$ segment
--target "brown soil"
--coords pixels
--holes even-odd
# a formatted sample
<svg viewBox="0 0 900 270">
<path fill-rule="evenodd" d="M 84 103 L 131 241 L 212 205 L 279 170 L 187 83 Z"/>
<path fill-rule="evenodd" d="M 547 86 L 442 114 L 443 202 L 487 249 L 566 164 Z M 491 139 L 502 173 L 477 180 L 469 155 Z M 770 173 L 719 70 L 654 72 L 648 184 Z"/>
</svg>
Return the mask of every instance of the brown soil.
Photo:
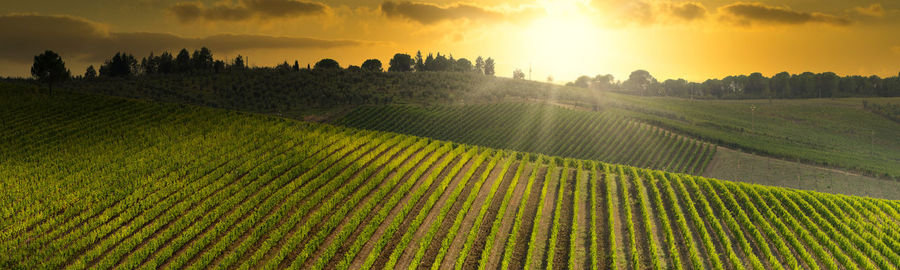
<svg viewBox="0 0 900 270">
<path fill-rule="evenodd" d="M 629 241 L 625 222 L 627 222 L 624 216 L 623 210 L 627 205 L 620 201 L 619 195 L 621 191 L 619 187 L 622 176 L 615 174 L 611 174 L 608 182 L 612 187 L 613 194 L 607 194 L 612 197 L 613 208 L 617 210 L 614 214 L 615 221 L 614 223 L 616 246 L 615 245 L 617 257 L 609 259 L 614 261 L 618 269 L 624 269 L 629 268 L 630 264 L 628 259 L 630 255 Z M 611 260 L 610 263 L 614 263 Z"/>
<path fill-rule="evenodd" d="M 551 174 L 551 179 L 545 180 L 548 189 L 543 205 L 540 206 L 542 211 L 540 219 L 535 224 L 535 228 L 532 230 L 538 230 L 534 244 L 534 246 L 528 248 L 533 252 L 531 255 L 531 266 L 535 268 L 546 268 L 546 263 L 545 261 L 547 250 L 548 241 L 551 233 L 553 217 L 554 214 L 559 184 L 561 170 L 555 167 Z"/>
<path fill-rule="evenodd" d="M 405 205 L 411 198 L 412 192 L 407 192 L 405 196 L 393 207 L 392 207 L 390 212 L 369 239 L 360 251 L 356 255 L 349 269 L 360 269 L 364 263 L 368 255 L 374 247 L 374 244 L 382 238 L 384 233 L 389 225 L 389 221 L 394 219 L 399 213 L 402 207 L 395 207 Z M 417 190 L 423 183 L 424 177 L 420 177 L 414 180 L 415 182 L 410 188 L 410 190 Z M 434 166 L 447 157 L 447 153 L 445 153 L 427 168 L 425 172 L 433 170 Z M 403 178 L 403 182 L 409 181 L 410 178 L 417 168 L 412 168 Z M 435 154 L 434 152 L 427 154 L 422 160 L 426 160 Z M 347 244 L 352 245 L 352 243 L 348 243 Z M 337 259 L 338 255 L 334 258 Z"/>
<path fill-rule="evenodd" d="M 659 191 L 660 200 L 663 205 L 655 205 L 655 199 L 651 201 L 655 209 L 659 209 L 668 217 L 670 228 L 672 232 L 674 241 L 678 251 L 679 258 L 682 264 L 682 269 L 690 269 L 692 266 L 689 255 L 689 251 L 684 244 L 686 242 L 697 243 L 694 245 L 699 245 L 699 242 L 692 239 L 690 235 L 682 235 L 676 220 L 673 207 L 668 204 L 668 197 L 664 189 L 660 186 L 663 183 L 656 181 L 657 187 Z M 664 249 L 668 250 L 668 242 L 664 248 Z M 646 186 L 647 187 L 652 184 L 648 182 Z M 662 241 L 659 243 L 667 243 Z"/>
<path fill-rule="evenodd" d="M 456 257 L 459 256 L 460 250 L 462 249 L 468 235 L 465 233 L 460 233 L 470 231 L 478 214 L 480 208 L 486 203 L 486 199 L 490 191 L 490 187 L 494 181 L 500 181 L 503 179 L 498 179 L 501 170 L 503 160 L 498 160 L 497 164 L 488 176 L 484 183 L 479 193 L 462 222 L 459 231 L 456 235 L 447 252 L 441 262 L 440 269 L 452 269 L 456 261 Z"/>
<path fill-rule="evenodd" d="M 435 258 L 439 252 L 444 238 L 446 237 L 454 223 L 456 215 L 459 211 L 463 211 L 462 207 L 466 199 L 476 186 L 478 176 L 482 175 L 487 166 L 488 161 L 487 160 L 473 173 L 472 178 L 467 180 L 468 182 L 462 192 L 461 192 L 443 220 L 438 231 L 434 236 L 426 249 L 425 254 L 419 264 L 418 269 L 430 269 L 436 258 Z M 477 192 L 481 189 L 478 189 L 474 192 Z"/>
<path fill-rule="evenodd" d="M 462 180 L 466 172 L 472 169 L 472 167 L 476 157 L 472 157 L 453 177 L 445 190 L 433 206 L 415 232 L 411 240 L 399 258 L 396 266 L 399 268 L 406 269 L 417 252 L 420 245 L 419 243 L 432 226 L 440 212 L 447 202 L 450 196 Z M 449 203 L 455 204 L 456 200 Z M 439 182 L 441 178 L 435 180 Z M 444 220 L 439 220 L 436 222 L 441 222 Z M 458 196 L 462 194 L 462 190 Z"/>
<path fill-rule="evenodd" d="M 527 186 L 530 174 L 533 164 L 526 164 L 516 186 L 508 203 L 506 211 L 503 216 L 499 227 L 494 239 L 493 247 L 485 247 L 490 249 L 490 255 L 486 264 L 486 268 L 491 269 L 497 269 L 500 265 L 500 261 L 504 259 L 505 248 L 510 235 L 510 232 L 515 221 L 515 217 L 520 207 L 524 207 L 521 202 Z"/>
<path fill-rule="evenodd" d="M 371 220 L 375 214 L 379 211 L 383 204 L 376 203 L 372 209 L 369 209 L 363 220 L 356 227 L 352 228 L 353 232 L 345 240 L 329 260 L 332 261 L 344 255 L 349 247 L 363 229 Z M 340 222 L 339 226 L 325 239 L 314 254 L 302 267 L 307 269 L 311 267 L 310 263 L 320 260 L 325 247 L 331 246 L 337 236 L 337 232 L 347 230 L 346 226 L 347 221 L 345 221 L 353 215 L 348 214 L 344 221 Z M 391 190 L 382 198 L 378 201 L 381 202 L 385 200 L 399 188 L 407 177 L 401 177 L 395 185 L 388 187 L 386 186 L 387 182 L 383 182 L 368 195 L 359 202 L 362 206 L 374 199 L 374 191 L 380 190 L 386 188 Z M 391 168 L 391 172 L 383 179 L 390 179 L 396 176 L 396 169 L 408 165 L 416 155 L 419 155 L 424 148 L 417 149 L 395 168 Z M 404 175 L 407 175 L 417 167 L 415 165 L 411 170 Z M 356 209 L 349 213 L 355 213 Z"/>
<path fill-rule="evenodd" d="M 512 258 L 504 258 L 504 260 L 510 260 L 508 265 L 510 269 L 520 269 L 524 267 L 524 262 L 527 256 L 528 244 L 534 224 L 535 215 L 539 205 L 540 196 L 543 186 L 547 182 L 543 178 L 546 174 L 546 167 L 541 167 L 537 172 L 537 176 L 532 187 L 531 193 L 527 195 L 527 202 L 525 205 L 526 209 L 522 217 L 520 228 L 516 237 L 517 241 L 512 254 Z M 536 164 L 532 166 L 540 166 Z"/>
<path fill-rule="evenodd" d="M 597 242 L 595 243 L 597 256 L 594 259 L 596 269 L 602 269 L 609 265 L 608 259 L 605 254 L 609 254 L 609 236 L 611 232 L 608 231 L 608 212 L 606 204 L 606 197 L 610 195 L 606 193 L 606 182 L 608 180 L 603 173 L 598 171 L 595 178 L 590 180 L 591 190 L 590 196 L 596 197 L 596 207 L 591 209 L 591 212 L 596 218 L 595 230 L 597 234 Z"/>
<path fill-rule="evenodd" d="M 590 176 L 588 171 L 583 171 L 579 176 L 581 180 L 575 188 L 579 191 L 579 200 L 573 203 L 578 204 L 577 221 L 578 223 L 575 242 L 575 250 L 569 254 L 574 254 L 574 266 L 584 269 L 589 269 L 591 265 L 591 259 L 589 254 L 589 250 L 591 242 L 591 230 L 590 223 L 591 217 L 590 200 L 592 193 L 589 181 L 591 181 Z"/>
<path fill-rule="evenodd" d="M 484 216 L 478 229 L 477 236 L 470 249 L 468 254 L 465 254 L 466 258 L 462 267 L 466 269 L 472 269 L 477 268 L 480 262 L 482 252 L 486 244 L 487 237 L 490 233 L 494 219 L 495 219 L 502 203 L 503 198 L 508 190 L 518 166 L 522 166 L 520 162 L 514 162 L 507 171 L 503 178 L 501 183 L 498 187 Z"/>
<path fill-rule="evenodd" d="M 562 179 L 565 183 L 563 193 L 562 203 L 560 211 L 560 216 L 556 247 L 555 252 L 553 264 L 552 263 L 554 269 L 562 269 L 568 267 L 569 251 L 572 239 L 570 239 L 574 213 L 574 200 L 575 178 L 575 170 L 570 168 L 566 179 Z"/>
</svg>

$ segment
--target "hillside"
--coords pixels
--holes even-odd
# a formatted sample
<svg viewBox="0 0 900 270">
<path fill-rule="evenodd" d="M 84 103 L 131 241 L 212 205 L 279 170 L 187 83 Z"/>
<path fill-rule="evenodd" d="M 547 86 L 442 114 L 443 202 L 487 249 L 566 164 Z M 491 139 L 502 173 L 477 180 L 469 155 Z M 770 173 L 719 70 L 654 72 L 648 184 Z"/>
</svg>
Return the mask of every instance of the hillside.
<svg viewBox="0 0 900 270">
<path fill-rule="evenodd" d="M 875 103 L 900 103 L 900 98 L 854 98 L 832 99 L 777 100 L 694 100 L 677 98 L 641 97 L 607 93 L 604 104 L 608 107 L 614 107 L 630 117 L 724 146 L 784 159 L 843 169 L 895 180 L 900 176 L 900 124 L 863 108 L 863 101 Z"/>
<path fill-rule="evenodd" d="M 335 122 L 337 124 L 366 129 L 395 132 L 496 148 L 538 153 L 549 155 L 601 161 L 692 174 L 703 172 L 706 165 L 715 153 L 715 146 L 691 139 L 626 118 L 619 114 L 608 112 L 593 112 L 565 109 L 557 106 L 525 103 L 503 103 L 483 105 L 418 107 L 414 106 L 391 106 L 365 107 L 354 110 Z"/>
<path fill-rule="evenodd" d="M 859 173 L 886 179 L 897 179 L 900 175 L 900 142 L 896 141 L 900 128 L 897 123 L 862 107 L 863 100 L 873 104 L 900 103 L 898 98 L 864 98 L 780 100 L 697 100 L 663 97 L 642 97 L 529 81 L 490 77 L 467 73 L 439 72 L 406 73 L 302 70 L 298 72 L 255 70 L 212 74 L 156 75 L 124 79 L 74 80 L 61 87 L 71 91 L 109 95 L 265 113 L 297 119 L 319 120 L 340 118 L 342 114 L 361 106 L 411 104 L 418 105 L 449 104 L 462 105 L 507 102 L 543 102 L 590 110 L 618 111 L 617 113 L 670 131 L 727 147 L 770 157 Z"/>
<path fill-rule="evenodd" d="M 0 226 L 0 267 L 29 269 L 188 268 L 294 268 L 313 269 L 404 268 L 421 265 L 434 269 L 511 267 L 630 268 L 634 266 L 682 269 L 798 269 L 894 269 L 900 265 L 900 202 L 759 186 L 590 161 L 492 149 L 405 135 L 331 126 L 210 108 L 152 103 L 71 93 L 36 94 L 17 85 L 0 84 L 0 119 L 4 119 L 0 133 L 0 201 L 3 211 Z"/>
</svg>

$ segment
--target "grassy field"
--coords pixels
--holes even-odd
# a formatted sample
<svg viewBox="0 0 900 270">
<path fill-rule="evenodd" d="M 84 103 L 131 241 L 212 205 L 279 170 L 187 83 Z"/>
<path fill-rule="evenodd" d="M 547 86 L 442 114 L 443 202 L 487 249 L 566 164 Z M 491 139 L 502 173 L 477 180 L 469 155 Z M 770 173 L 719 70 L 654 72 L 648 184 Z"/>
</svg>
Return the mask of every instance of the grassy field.
<svg viewBox="0 0 900 270">
<path fill-rule="evenodd" d="M 729 147 L 781 158 L 849 170 L 879 177 L 897 179 L 900 175 L 900 124 L 864 109 L 862 104 L 864 100 L 879 103 L 900 103 L 899 98 L 862 98 L 783 100 L 693 100 L 676 98 L 640 97 L 609 93 L 607 105 L 619 108 L 629 116 L 673 130 Z"/>
<path fill-rule="evenodd" d="M 176 103 L 183 103 L 271 114 L 298 119 L 315 120 L 332 119 L 360 106 L 411 104 L 417 105 L 450 104 L 465 105 L 504 102 L 543 102 L 585 108 L 589 110 L 618 110 L 619 114 L 681 134 L 731 148 L 787 160 L 851 171 L 871 176 L 897 180 L 900 176 L 900 142 L 896 139 L 900 134 L 898 123 L 862 108 L 862 102 L 866 100 L 873 104 L 900 104 L 900 98 L 863 98 L 776 100 L 694 100 L 677 98 L 632 96 L 530 81 L 498 78 L 461 73 L 429 72 L 418 73 L 324 72 L 309 71 L 295 72 L 253 71 L 232 73 L 159 76 L 146 76 L 129 79 L 78 80 L 59 86 L 71 91 L 102 94 Z"/>
<path fill-rule="evenodd" d="M 0 85 L 0 119 L 4 119 L 0 131 L 0 207 L 0 268 L 27 269 L 189 268 L 248 269 L 300 268 L 305 269 L 415 268 L 448 269 L 561 267 L 603 269 L 894 269 L 900 266 L 900 202 L 744 184 L 597 162 L 493 149 L 386 132 L 366 131 L 207 108 L 152 103 L 61 92 L 38 96 L 17 86 Z"/>
<path fill-rule="evenodd" d="M 715 145 L 707 144 L 625 118 L 618 114 L 605 112 L 593 112 L 565 109 L 558 106 L 527 103 L 503 103 L 495 104 L 456 106 L 389 106 L 363 107 L 355 110 L 335 122 L 337 124 L 366 129 L 395 132 L 496 148 L 583 159 L 587 159 L 693 174 L 702 172 L 715 152 Z"/>
<path fill-rule="evenodd" d="M 716 153 L 701 176 L 719 179 L 725 179 L 769 186 L 777 186 L 839 194 L 871 197 L 900 200 L 900 182 L 893 180 L 877 178 L 849 172 L 756 155 L 746 153 L 718 146 Z"/>
</svg>

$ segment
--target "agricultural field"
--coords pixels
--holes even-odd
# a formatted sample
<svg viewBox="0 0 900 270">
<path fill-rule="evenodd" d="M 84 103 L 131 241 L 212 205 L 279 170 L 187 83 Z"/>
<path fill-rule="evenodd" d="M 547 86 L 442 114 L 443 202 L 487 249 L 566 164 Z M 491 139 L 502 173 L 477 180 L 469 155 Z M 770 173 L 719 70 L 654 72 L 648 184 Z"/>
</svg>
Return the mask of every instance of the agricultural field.
<svg viewBox="0 0 900 270">
<path fill-rule="evenodd" d="M 900 266 L 900 201 L 828 194 L 740 183 L 595 161 L 505 150 L 393 133 L 294 121 L 281 118 L 209 108 L 148 102 L 63 92 L 48 96 L 17 85 L 0 84 L 0 138 L 0 207 L 0 268 L 23 269 L 171 269 L 175 268 L 258 269 L 399 269 L 572 268 L 595 269 L 895 269 Z"/>
<path fill-rule="evenodd" d="M 704 143 L 624 117 L 612 112 L 595 112 L 567 109 L 553 105 L 525 103 L 502 103 L 492 104 L 456 106 L 384 106 L 362 107 L 354 110 L 334 123 L 364 129 L 395 132 L 496 148 L 538 153 L 549 155 L 601 161 L 692 174 L 701 173 L 715 153 L 715 145 Z"/>
<path fill-rule="evenodd" d="M 741 100 L 694 100 L 679 98 L 655 97 L 639 97 L 607 92 L 604 106 L 621 112 L 630 117 L 683 134 L 731 148 L 786 160 L 845 170 L 886 179 L 900 180 L 900 145 L 898 123 L 890 119 L 890 104 L 900 104 L 900 98 L 872 98 Z M 874 106 L 864 109 L 864 102 Z"/>
</svg>

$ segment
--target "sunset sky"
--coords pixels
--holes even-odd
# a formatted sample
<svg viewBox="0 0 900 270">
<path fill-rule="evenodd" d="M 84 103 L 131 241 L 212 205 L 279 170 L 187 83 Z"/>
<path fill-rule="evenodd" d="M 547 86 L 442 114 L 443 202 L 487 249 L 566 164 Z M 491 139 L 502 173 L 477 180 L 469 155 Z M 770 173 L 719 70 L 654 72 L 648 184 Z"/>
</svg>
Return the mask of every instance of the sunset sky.
<svg viewBox="0 0 900 270">
<path fill-rule="evenodd" d="M 238 54 L 248 56 L 251 65 L 268 66 L 285 61 L 299 60 L 303 67 L 322 58 L 335 58 L 342 66 L 359 65 L 367 58 L 378 58 L 386 65 L 393 53 L 439 52 L 472 60 L 480 55 L 497 59 L 497 75 L 510 77 L 513 69 L 520 68 L 528 74 L 529 64 L 533 67 L 533 79 L 543 81 L 552 74 L 556 82 L 570 81 L 581 75 L 611 74 L 622 81 L 634 69 L 646 69 L 658 79 L 683 78 L 694 81 L 755 72 L 770 76 L 777 72 L 832 71 L 840 74 L 895 76 L 900 72 L 900 0 L 868 0 L 825 1 L 819 0 L 755 1 L 708 0 L 692 1 L 662 0 L 458 1 L 263 0 L 186 1 L 178 0 L 100 0 L 92 1 L 44 0 L 12 1 L 0 5 L 0 76 L 29 76 L 28 69 L 35 54 L 50 48 L 60 54 L 74 74 L 82 74 L 89 63 L 98 66 L 117 51 L 126 51 L 140 58 L 152 52 L 173 51 L 185 47 L 191 50 L 204 46 L 211 48 L 217 59 L 232 58 Z"/>
</svg>

